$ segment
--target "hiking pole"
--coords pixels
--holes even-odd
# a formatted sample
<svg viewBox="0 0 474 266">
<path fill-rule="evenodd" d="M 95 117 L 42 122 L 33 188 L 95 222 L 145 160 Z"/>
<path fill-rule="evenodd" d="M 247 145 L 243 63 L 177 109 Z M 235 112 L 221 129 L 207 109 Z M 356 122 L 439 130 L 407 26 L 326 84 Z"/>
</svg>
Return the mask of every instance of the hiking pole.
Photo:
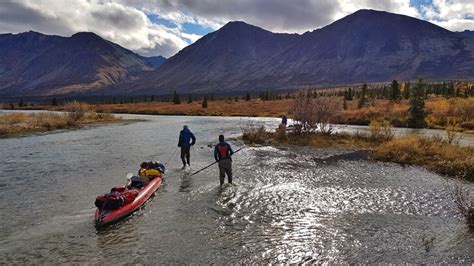
<svg viewBox="0 0 474 266">
<path fill-rule="evenodd" d="M 191 174 L 190 176 L 192 176 L 210 167 L 218 162 L 219 161 L 216 161 L 212 163 L 197 171 Z M 237 153 L 238 152 L 244 148 L 239 148 L 241 149 L 236 150 L 233 154 Z"/>
</svg>

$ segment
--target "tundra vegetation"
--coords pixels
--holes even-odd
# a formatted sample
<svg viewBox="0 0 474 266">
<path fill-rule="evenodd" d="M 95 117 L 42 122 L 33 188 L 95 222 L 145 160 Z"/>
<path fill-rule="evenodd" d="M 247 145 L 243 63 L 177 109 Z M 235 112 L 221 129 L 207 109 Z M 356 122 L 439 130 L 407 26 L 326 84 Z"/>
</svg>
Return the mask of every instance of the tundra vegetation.
<svg viewBox="0 0 474 266">
<path fill-rule="evenodd" d="M 80 127 L 80 126 L 89 124 L 113 122 L 122 120 L 109 113 L 96 112 L 93 105 L 86 104 L 75 101 L 64 104 L 63 107 L 62 112 L 40 112 L 26 113 L 22 112 L 2 113 L 0 115 L 0 136 L 8 136 L 36 132 L 43 132 L 61 129 L 68 129 Z"/>
<path fill-rule="evenodd" d="M 335 124 L 368 125 L 374 120 L 387 121 L 394 127 L 411 127 L 441 129 L 449 128 L 469 133 L 474 133 L 474 83 L 462 81 L 456 82 L 436 82 L 426 83 L 420 80 L 415 82 L 400 82 L 395 80 L 390 83 L 370 84 L 365 84 L 333 88 L 303 88 L 311 99 L 318 99 L 339 104 L 332 120 Z M 248 91 L 234 98 L 226 96 L 218 97 L 211 93 L 206 95 L 181 94 L 176 91 L 171 95 L 157 96 L 100 96 L 96 99 L 88 101 L 100 112 L 146 114 L 173 115 L 247 116 L 278 117 L 288 112 L 302 90 L 295 92 L 286 92 L 271 90 L 265 90 L 252 94 Z M 53 99 L 46 103 L 32 105 L 23 99 L 19 99 L 18 103 L 3 103 L 3 109 L 36 109 L 63 110 L 63 100 Z"/>
</svg>

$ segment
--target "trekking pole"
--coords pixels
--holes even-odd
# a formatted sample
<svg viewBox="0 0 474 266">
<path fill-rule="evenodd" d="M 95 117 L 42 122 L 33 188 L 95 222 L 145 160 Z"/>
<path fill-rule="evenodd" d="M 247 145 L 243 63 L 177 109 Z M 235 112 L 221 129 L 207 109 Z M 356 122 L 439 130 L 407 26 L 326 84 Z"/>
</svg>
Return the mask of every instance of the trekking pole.
<svg viewBox="0 0 474 266">
<path fill-rule="evenodd" d="M 216 161 L 212 163 L 197 171 L 191 174 L 190 176 L 192 176 L 210 167 L 218 162 L 219 161 Z M 241 149 L 236 150 L 233 154 L 237 153 L 238 152 L 244 148 L 239 148 Z"/>
</svg>

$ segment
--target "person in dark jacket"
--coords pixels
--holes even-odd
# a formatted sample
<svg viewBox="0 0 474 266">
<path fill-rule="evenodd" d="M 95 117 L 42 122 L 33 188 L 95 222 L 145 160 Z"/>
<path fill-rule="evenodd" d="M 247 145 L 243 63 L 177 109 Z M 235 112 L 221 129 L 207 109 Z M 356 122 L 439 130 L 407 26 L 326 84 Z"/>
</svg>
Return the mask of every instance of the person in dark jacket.
<svg viewBox="0 0 474 266">
<path fill-rule="evenodd" d="M 232 184 L 232 159 L 231 157 L 234 152 L 233 151 L 231 147 L 228 143 L 224 141 L 224 137 L 223 135 L 219 135 L 219 143 L 215 146 L 214 153 L 215 160 L 217 161 L 219 165 L 219 169 L 220 185 L 222 186 L 224 183 L 225 176 L 227 173 L 228 183 Z"/>
<path fill-rule="evenodd" d="M 284 114 L 282 117 L 281 125 L 282 123 L 286 128 L 287 124 L 287 118 Z"/>
<path fill-rule="evenodd" d="M 182 148 L 181 149 L 181 159 L 183 163 L 183 170 L 186 166 L 186 163 L 189 167 L 190 165 L 190 147 L 194 145 L 196 141 L 196 139 L 193 133 L 189 130 L 187 125 L 184 125 L 183 128 L 180 133 L 179 138 L 178 147 Z"/>
</svg>

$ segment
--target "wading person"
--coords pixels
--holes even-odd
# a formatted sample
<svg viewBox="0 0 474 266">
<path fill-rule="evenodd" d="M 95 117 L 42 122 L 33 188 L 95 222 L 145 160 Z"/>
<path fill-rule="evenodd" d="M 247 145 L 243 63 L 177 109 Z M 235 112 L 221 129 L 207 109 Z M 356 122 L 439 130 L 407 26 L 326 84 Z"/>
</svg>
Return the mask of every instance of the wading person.
<svg viewBox="0 0 474 266">
<path fill-rule="evenodd" d="M 186 163 L 189 167 L 190 165 L 190 147 L 194 145 L 196 140 L 196 139 L 193 133 L 189 130 L 187 125 L 183 125 L 183 130 L 180 131 L 178 146 L 181 148 L 181 159 L 183 163 L 183 170 L 186 166 Z"/>
<path fill-rule="evenodd" d="M 281 125 L 282 123 L 286 128 L 287 124 L 287 118 L 284 114 L 282 117 Z"/>
<path fill-rule="evenodd" d="M 227 173 L 228 183 L 232 185 L 232 161 L 231 157 L 233 153 L 233 151 L 231 147 L 228 143 L 224 141 L 224 137 L 223 135 L 219 135 L 219 143 L 215 146 L 214 153 L 215 160 L 218 162 L 219 167 L 219 171 L 220 185 L 222 186 L 224 183 L 225 176 Z"/>
</svg>

